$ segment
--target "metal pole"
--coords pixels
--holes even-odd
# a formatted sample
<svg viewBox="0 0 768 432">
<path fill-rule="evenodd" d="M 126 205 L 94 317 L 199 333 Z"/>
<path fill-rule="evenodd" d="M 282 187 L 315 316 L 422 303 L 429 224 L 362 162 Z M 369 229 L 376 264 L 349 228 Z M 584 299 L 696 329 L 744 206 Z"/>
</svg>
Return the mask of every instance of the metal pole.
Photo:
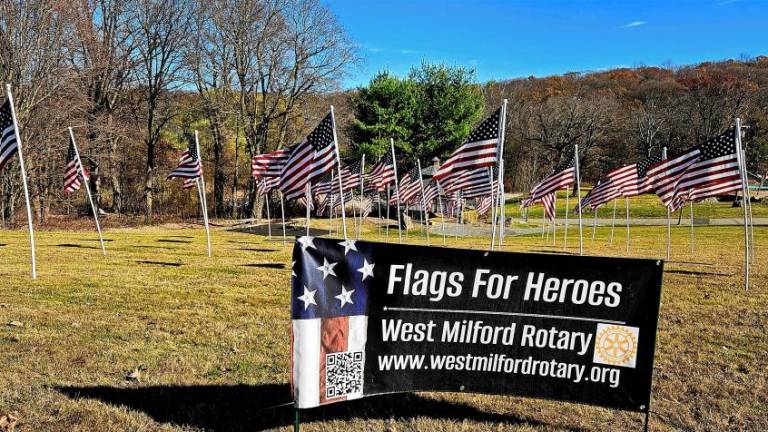
<svg viewBox="0 0 768 432">
<path fill-rule="evenodd" d="M 505 136 L 506 112 L 508 100 L 504 99 L 502 103 L 500 121 L 499 125 L 500 129 L 499 136 L 499 151 L 498 155 L 499 159 L 498 182 L 498 200 L 500 209 L 498 213 L 499 219 L 499 244 L 501 247 L 504 243 L 505 227 L 505 215 L 504 184 L 504 150 Z"/>
<path fill-rule="evenodd" d="M 294 406 L 294 429 L 293 427 L 294 432 L 300 432 L 300 413 L 299 409 Z"/>
<path fill-rule="evenodd" d="M 205 227 L 206 233 L 208 253 L 208 257 L 212 256 L 210 235 L 208 215 L 207 210 L 207 204 L 205 192 L 205 188 L 204 175 L 202 171 L 202 155 L 200 150 L 198 132 L 199 131 L 195 130 L 195 140 L 197 153 L 198 157 L 198 161 L 201 167 L 201 174 L 199 178 L 200 183 L 198 189 L 200 193 Z"/>
<path fill-rule="evenodd" d="M 488 170 L 490 182 L 491 206 L 491 216 L 492 232 L 490 248 L 493 252 L 496 238 L 496 228 L 497 230 L 496 222 L 496 208 L 497 204 L 493 197 L 499 198 L 494 194 L 493 180 L 494 176 L 493 173 L 493 169 L 489 167 Z"/>
<path fill-rule="evenodd" d="M 86 178 L 84 167 L 80 156 L 78 147 L 77 147 L 72 127 L 68 128 L 74 150 L 80 169 L 80 174 L 86 187 L 86 191 L 93 214 L 95 223 L 99 237 L 101 248 L 104 256 L 107 255 L 98 217 L 97 210 L 90 192 L 89 182 Z"/>
<path fill-rule="evenodd" d="M 377 199 L 377 216 L 379 220 L 379 222 L 377 225 L 377 233 L 379 237 L 381 234 L 381 222 L 383 218 L 382 219 L 381 204 L 381 194 L 378 190 L 376 195 Z"/>
<path fill-rule="evenodd" d="M 690 245 L 691 253 L 693 254 L 695 250 L 695 243 L 694 222 L 694 214 L 693 201 L 690 201 Z"/>
<path fill-rule="evenodd" d="M 333 105 L 330 106 L 332 125 L 333 135 L 337 165 L 339 175 L 338 178 L 338 182 L 340 194 L 340 198 L 342 219 L 343 235 L 345 240 L 348 240 L 347 232 L 345 207 L 343 191 L 343 185 L 341 177 L 341 166 L 338 142 L 336 128 L 335 118 L 334 113 L 334 109 Z"/>
<path fill-rule="evenodd" d="M 581 199 L 580 178 L 579 156 L 578 151 L 578 145 L 575 145 L 575 161 L 576 173 L 577 195 L 577 199 L 580 200 Z M 581 206 L 578 206 L 579 233 L 579 251 L 580 255 L 583 255 L 583 225 L 582 210 Z"/>
<path fill-rule="evenodd" d="M 365 154 L 363 154 L 362 157 L 360 172 L 360 221 L 358 226 L 357 239 L 358 240 L 360 239 L 361 235 L 363 220 L 363 213 L 364 187 L 364 181 L 365 159 Z"/>
<path fill-rule="evenodd" d="M 552 245 L 555 246 L 556 244 L 556 216 L 557 212 L 556 208 L 557 202 L 557 193 L 553 191 L 553 202 L 554 216 L 552 221 L 553 239 Z"/>
<path fill-rule="evenodd" d="M 394 143 L 393 137 L 390 140 L 392 157 L 394 174 L 395 174 L 395 191 L 397 206 L 397 217 L 398 225 L 399 243 L 402 243 L 402 230 L 401 213 L 400 206 L 399 183 L 399 178 L 397 172 L 397 165 L 395 156 Z"/>
<path fill-rule="evenodd" d="M 25 166 L 23 158 L 21 137 L 19 132 L 15 109 L 14 102 L 11 90 L 11 84 L 6 84 L 7 95 L 11 109 L 12 118 L 14 126 L 14 132 L 16 136 L 19 160 L 25 198 L 27 211 L 27 215 L 31 249 L 32 279 L 36 279 L 37 275 L 36 270 L 36 263 L 35 242 L 33 228 L 31 207 L 30 203 L 27 179 Z"/>
<path fill-rule="evenodd" d="M 386 197 L 387 195 L 386 206 L 386 217 L 385 236 L 387 243 L 389 239 L 389 233 L 390 225 L 389 227 L 390 213 L 390 197 L 391 199 L 390 185 L 388 184 L 386 190 L 387 192 Z M 397 178 L 395 178 L 395 183 L 397 180 Z"/>
<path fill-rule="evenodd" d="M 267 215 L 268 229 L 268 239 L 270 240 L 272 239 L 271 222 L 270 206 L 269 201 L 268 193 L 266 190 L 267 185 L 266 184 L 266 180 L 263 176 L 262 178 L 265 192 L 264 197 L 266 208 Z"/>
<path fill-rule="evenodd" d="M 438 190 L 438 198 L 437 196 L 440 211 L 441 215 L 441 221 L 443 240 L 444 247 L 447 243 L 446 237 L 445 214 L 445 203 L 444 203 L 440 193 L 440 187 L 439 182 L 436 181 L 436 186 Z"/>
<path fill-rule="evenodd" d="M 286 224 L 285 220 L 284 201 L 284 197 L 281 191 L 280 193 L 280 200 L 281 212 L 282 226 L 283 246 L 285 247 L 287 242 L 286 237 Z"/>
<path fill-rule="evenodd" d="M 616 211 L 617 205 L 617 201 L 614 197 L 613 202 L 613 213 L 611 227 L 610 241 L 610 245 L 613 245 L 614 235 L 615 229 Z"/>
<path fill-rule="evenodd" d="M 310 216 L 311 218 L 310 209 L 310 204 L 311 196 L 310 198 L 311 190 L 311 185 L 309 181 L 305 185 L 305 196 L 306 218 L 306 235 L 309 236 L 310 234 Z"/>
<path fill-rule="evenodd" d="M 591 243 L 593 243 L 595 239 L 596 230 L 598 214 L 599 207 L 595 207 L 593 211 L 593 221 L 592 232 Z"/>
<path fill-rule="evenodd" d="M 666 207 L 667 215 L 667 234 L 666 255 L 666 259 L 670 261 L 671 251 L 671 210 L 668 204 Z M 662 159 L 665 160 L 667 159 L 667 147 L 663 147 L 662 152 Z"/>
<path fill-rule="evenodd" d="M 625 197 L 626 219 L 626 252 L 629 256 L 630 252 L 630 246 L 631 242 L 630 231 L 630 212 L 629 201 L 628 197 Z"/>
<path fill-rule="evenodd" d="M 741 122 L 740 118 L 736 118 L 736 137 L 737 159 L 740 167 L 742 188 L 742 205 L 744 213 L 744 226 L 745 230 L 744 235 L 745 254 L 744 279 L 745 290 L 749 290 L 749 241 L 748 210 L 745 201 L 748 196 L 746 173 L 745 162 L 743 158 L 741 136 Z"/>
<path fill-rule="evenodd" d="M 421 161 L 417 160 L 417 164 L 419 176 L 422 201 L 422 212 L 424 216 L 424 223 L 425 223 L 424 227 L 426 231 L 427 244 L 429 245 L 431 244 L 429 228 L 429 216 L 427 210 L 426 203 L 426 199 L 424 186 L 422 172 L 420 162 Z"/>
<path fill-rule="evenodd" d="M 565 199 L 565 210 L 564 233 L 564 238 L 563 251 L 567 250 L 568 233 L 569 223 L 569 200 L 570 190 L 566 190 Z"/>
</svg>

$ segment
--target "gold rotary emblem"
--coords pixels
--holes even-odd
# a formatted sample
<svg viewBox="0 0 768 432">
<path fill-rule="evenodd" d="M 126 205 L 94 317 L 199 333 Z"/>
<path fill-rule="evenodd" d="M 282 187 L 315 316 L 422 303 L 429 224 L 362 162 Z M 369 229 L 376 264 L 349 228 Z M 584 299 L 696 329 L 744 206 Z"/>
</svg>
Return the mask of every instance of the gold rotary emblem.
<svg viewBox="0 0 768 432">
<path fill-rule="evenodd" d="M 597 356 L 606 364 L 610 364 L 618 366 L 623 366 L 633 359 L 637 350 L 637 340 L 633 333 L 628 329 L 622 326 L 606 326 L 597 336 L 595 347 Z"/>
</svg>

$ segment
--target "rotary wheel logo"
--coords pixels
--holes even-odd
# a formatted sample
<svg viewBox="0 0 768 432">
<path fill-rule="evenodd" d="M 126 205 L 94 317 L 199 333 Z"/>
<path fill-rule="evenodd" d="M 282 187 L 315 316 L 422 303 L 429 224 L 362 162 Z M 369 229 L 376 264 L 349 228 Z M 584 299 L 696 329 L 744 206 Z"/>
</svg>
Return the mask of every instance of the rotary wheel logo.
<svg viewBox="0 0 768 432">
<path fill-rule="evenodd" d="M 637 337 L 636 332 L 630 327 L 612 325 L 610 326 L 604 326 L 602 329 L 598 328 L 598 332 L 595 344 L 595 360 L 600 363 L 618 366 L 625 366 L 634 367 L 637 351 Z"/>
</svg>

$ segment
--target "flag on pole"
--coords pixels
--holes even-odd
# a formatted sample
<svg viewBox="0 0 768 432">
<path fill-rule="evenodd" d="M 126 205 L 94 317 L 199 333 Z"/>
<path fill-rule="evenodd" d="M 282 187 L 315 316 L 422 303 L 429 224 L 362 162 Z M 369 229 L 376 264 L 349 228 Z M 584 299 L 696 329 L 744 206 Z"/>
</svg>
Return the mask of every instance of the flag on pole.
<svg viewBox="0 0 768 432">
<path fill-rule="evenodd" d="M 64 181 L 64 192 L 69 193 L 79 190 L 81 186 L 81 174 L 82 172 L 83 181 L 89 181 L 89 174 L 85 168 L 81 166 L 80 162 L 75 150 L 75 145 L 71 138 L 67 154 Z"/>
<path fill-rule="evenodd" d="M 192 185 L 194 185 L 194 180 L 202 175 L 202 167 L 197 150 L 195 142 L 190 142 L 187 150 L 182 153 L 178 166 L 167 176 L 167 179 L 174 178 L 182 178 L 192 180 Z M 183 187 L 187 188 L 186 180 Z"/>
<path fill-rule="evenodd" d="M 474 129 L 465 143 L 460 146 L 437 170 L 433 178 L 442 183 L 449 180 L 453 176 L 460 175 L 463 171 L 486 167 L 496 166 L 499 140 L 501 109 L 500 107 L 491 116 L 487 118 Z"/>
<path fill-rule="evenodd" d="M 340 174 L 342 186 L 342 190 L 346 192 L 346 191 L 355 189 L 359 187 L 362 176 L 361 169 L 361 161 L 359 160 L 350 165 L 346 165 L 341 169 Z"/>
<path fill-rule="evenodd" d="M 631 197 L 652 191 L 651 184 L 647 179 L 648 166 L 658 163 L 662 160 L 660 155 L 654 155 L 646 158 L 637 163 L 624 166 L 611 171 L 581 200 L 580 205 L 582 209 L 588 207 L 593 209 L 614 199 L 620 197 Z M 577 207 L 574 211 L 579 211 Z"/>
<path fill-rule="evenodd" d="M 478 199 L 475 208 L 478 216 L 482 216 L 488 213 L 491 207 L 493 201 L 491 195 L 487 195 Z"/>
<path fill-rule="evenodd" d="M 687 201 L 697 201 L 707 198 L 735 192 L 742 189 L 742 178 L 738 160 L 736 145 L 735 129 L 733 128 L 699 146 L 699 158 L 685 170 L 675 184 L 671 204 L 674 209 L 680 208 Z"/>
<path fill-rule="evenodd" d="M 290 157 L 292 148 L 282 148 L 269 153 L 260 154 L 252 156 L 252 175 L 254 178 L 261 177 L 279 177 L 282 171 Z"/>
<path fill-rule="evenodd" d="M 557 167 L 539 183 L 532 188 L 529 194 L 529 200 L 530 204 L 540 201 L 542 197 L 553 193 L 558 190 L 567 188 L 571 186 L 575 183 L 575 154 Z"/>
<path fill-rule="evenodd" d="M 263 177 L 259 178 L 256 178 L 256 191 L 258 195 L 265 195 L 276 189 L 279 185 L 279 177 Z"/>
<path fill-rule="evenodd" d="M 418 167 L 413 167 L 407 174 L 400 179 L 397 189 L 390 200 L 390 204 L 396 204 L 399 196 L 399 202 L 407 204 L 416 199 L 420 194 L 421 183 L 420 182 Z"/>
<path fill-rule="evenodd" d="M 434 201 L 439 195 L 439 190 L 436 181 L 432 179 L 425 183 L 424 188 L 424 196 L 423 201 L 427 211 L 432 211 Z"/>
<path fill-rule="evenodd" d="M 307 137 L 304 141 L 294 147 L 280 174 L 280 183 L 279 188 L 287 199 L 295 199 L 304 196 L 307 183 L 312 184 L 314 180 L 320 178 L 332 169 L 336 161 L 336 157 L 334 141 L 333 121 L 330 111 L 318 125 Z"/>
<path fill-rule="evenodd" d="M 0 129 L 1 133 L 0 142 L 0 169 L 1 171 L 8 161 L 18 150 L 18 143 L 11 109 L 10 100 L 7 100 L 0 108 Z"/>
<path fill-rule="evenodd" d="M 396 180 L 395 176 L 394 165 L 392 159 L 392 155 L 388 152 L 378 163 L 374 165 L 370 173 L 367 177 L 368 183 L 368 189 L 383 192 L 389 184 Z"/>
</svg>

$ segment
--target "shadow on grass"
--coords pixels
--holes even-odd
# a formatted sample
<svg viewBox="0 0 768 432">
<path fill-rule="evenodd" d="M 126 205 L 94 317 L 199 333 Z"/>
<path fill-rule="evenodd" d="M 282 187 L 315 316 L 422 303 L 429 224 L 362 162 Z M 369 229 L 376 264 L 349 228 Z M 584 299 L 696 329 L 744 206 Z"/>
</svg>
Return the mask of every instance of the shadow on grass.
<svg viewBox="0 0 768 432">
<path fill-rule="evenodd" d="M 169 239 L 158 239 L 157 242 L 170 243 L 185 243 L 183 244 L 191 243 L 191 240 L 187 240 Z"/>
<path fill-rule="evenodd" d="M 268 236 L 268 225 L 264 224 L 258 225 L 240 226 L 227 231 L 264 236 Z M 286 227 L 286 235 L 290 244 L 293 242 L 295 237 L 306 235 L 306 226 L 289 226 Z M 273 238 L 276 238 L 282 241 L 282 229 L 281 224 L 272 224 L 272 232 Z M 327 229 L 323 230 L 310 227 L 310 236 L 320 236 L 328 233 Z"/>
<path fill-rule="evenodd" d="M 704 262 L 690 261 L 682 261 L 670 260 L 665 262 L 668 264 L 687 264 L 696 265 L 709 266 L 713 266 L 713 264 Z"/>
<path fill-rule="evenodd" d="M 530 252 L 546 253 L 550 254 L 571 255 L 578 255 L 578 253 L 565 251 L 554 249 L 549 250 L 543 249 L 531 249 Z"/>
<path fill-rule="evenodd" d="M 717 276 L 728 277 L 736 275 L 734 274 L 719 273 L 711 272 L 698 271 L 680 270 L 676 269 L 666 270 L 665 268 L 664 272 L 667 273 L 687 275 L 704 276 Z"/>
<path fill-rule="evenodd" d="M 244 251 L 263 252 L 276 252 L 279 250 L 274 249 L 254 248 L 241 248 L 239 249 Z"/>
<path fill-rule="evenodd" d="M 163 246 L 143 245 L 136 245 L 130 247 L 149 249 L 156 249 L 173 250 L 177 250 L 179 249 L 175 247 Z"/>
<path fill-rule="evenodd" d="M 179 267 L 183 265 L 182 263 L 172 262 L 153 261 L 151 260 L 138 260 L 135 262 L 142 264 L 158 265 L 162 266 Z"/>
<path fill-rule="evenodd" d="M 84 239 L 78 239 L 78 241 L 91 242 L 99 242 L 99 239 L 97 238 L 86 238 Z M 111 239 L 105 238 L 102 240 L 105 242 L 112 242 L 115 240 Z"/>
<path fill-rule="evenodd" d="M 68 243 L 61 243 L 63 244 L 58 244 L 54 246 L 66 248 L 73 248 L 92 249 L 101 249 L 100 247 L 94 246 L 83 245 Z"/>
<path fill-rule="evenodd" d="M 243 264 L 242 266 L 247 267 L 268 268 L 273 269 L 282 269 L 286 268 L 285 264 L 279 263 L 251 263 L 247 264 Z"/>
<path fill-rule="evenodd" d="M 99 386 L 93 387 L 54 387 L 60 392 L 73 399 L 91 399 L 144 412 L 158 422 L 168 423 L 215 431 L 266 430 L 293 425 L 293 405 L 277 406 L 291 400 L 289 386 L 285 384 L 264 384 L 253 386 L 242 385 L 180 386 L 158 386 L 130 388 Z M 306 424 L 328 420 L 402 419 L 431 418 L 461 422 L 465 420 L 496 423 L 538 425 L 543 423 L 525 420 L 514 416 L 485 412 L 465 404 L 431 399 L 410 393 L 401 393 L 367 398 L 301 411 L 301 422 Z"/>
</svg>

